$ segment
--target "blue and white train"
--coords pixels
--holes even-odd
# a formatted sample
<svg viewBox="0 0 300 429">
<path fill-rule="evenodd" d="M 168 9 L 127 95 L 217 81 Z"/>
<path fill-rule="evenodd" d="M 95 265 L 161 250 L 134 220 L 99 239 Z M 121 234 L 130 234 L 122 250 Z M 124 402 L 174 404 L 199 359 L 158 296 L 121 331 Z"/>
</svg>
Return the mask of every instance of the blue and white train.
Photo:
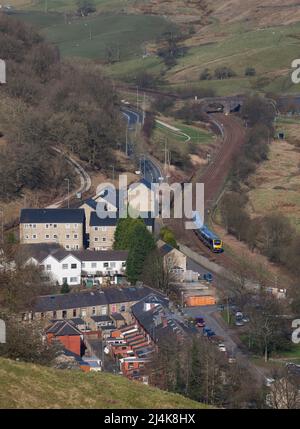
<svg viewBox="0 0 300 429">
<path fill-rule="evenodd" d="M 194 212 L 193 215 L 193 221 L 196 227 L 194 231 L 201 241 L 215 253 L 221 253 L 224 251 L 223 244 L 222 240 L 205 225 L 204 225 L 198 212 Z"/>
</svg>

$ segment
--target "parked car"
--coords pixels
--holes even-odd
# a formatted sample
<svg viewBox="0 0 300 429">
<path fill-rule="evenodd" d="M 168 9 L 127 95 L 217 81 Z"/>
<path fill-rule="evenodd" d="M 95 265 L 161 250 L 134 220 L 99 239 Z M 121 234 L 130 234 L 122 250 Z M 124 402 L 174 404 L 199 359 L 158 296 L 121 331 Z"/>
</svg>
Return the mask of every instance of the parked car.
<svg viewBox="0 0 300 429">
<path fill-rule="evenodd" d="M 250 319 L 246 316 L 244 315 L 242 319 L 243 322 L 245 323 L 249 323 L 250 321 Z"/>
<path fill-rule="evenodd" d="M 226 352 L 227 351 L 226 346 L 222 343 L 221 342 L 218 346 L 219 350 L 223 352 Z"/>
<path fill-rule="evenodd" d="M 207 281 L 207 282 L 211 283 L 213 279 L 213 275 L 209 272 L 204 274 L 203 275 L 203 280 Z"/>
<path fill-rule="evenodd" d="M 202 317 L 197 317 L 195 318 L 196 326 L 200 328 L 204 328 L 206 326 L 205 321 Z"/>
<path fill-rule="evenodd" d="M 204 336 L 208 336 L 206 337 L 210 338 L 216 335 L 215 332 L 208 328 L 204 328 L 203 331 Z"/>
<path fill-rule="evenodd" d="M 268 388 L 269 387 L 275 382 L 275 379 L 271 377 L 265 377 L 265 384 Z"/>
<path fill-rule="evenodd" d="M 238 319 L 242 319 L 244 317 L 242 312 L 238 311 L 235 313 L 235 318 Z"/>
</svg>

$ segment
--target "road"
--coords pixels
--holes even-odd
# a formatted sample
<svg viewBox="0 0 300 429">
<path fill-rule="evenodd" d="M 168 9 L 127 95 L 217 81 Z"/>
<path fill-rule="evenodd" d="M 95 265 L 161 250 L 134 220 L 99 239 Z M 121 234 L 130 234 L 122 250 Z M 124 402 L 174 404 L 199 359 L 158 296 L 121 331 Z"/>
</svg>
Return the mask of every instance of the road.
<svg viewBox="0 0 300 429">
<path fill-rule="evenodd" d="M 216 336 L 220 337 L 220 341 L 225 345 L 229 356 L 234 356 L 240 367 L 248 370 L 252 375 L 255 381 L 260 385 L 265 382 L 266 373 L 255 365 L 249 360 L 249 356 L 242 351 L 235 334 L 232 329 L 230 329 L 222 319 L 220 314 L 218 311 L 216 306 L 204 306 L 202 307 L 185 308 L 184 311 L 185 316 L 190 317 L 194 317 L 199 316 L 204 318 L 207 327 L 211 329 L 215 332 Z"/>
<path fill-rule="evenodd" d="M 60 200 L 55 202 L 45 208 L 52 209 L 59 208 L 78 193 L 82 193 L 87 192 L 90 190 L 92 182 L 90 176 L 76 160 L 57 147 L 51 147 L 57 153 L 64 156 L 67 162 L 72 165 L 80 178 L 80 185 L 77 190 L 73 191 L 68 197 L 68 195 Z"/>
<path fill-rule="evenodd" d="M 144 154 L 140 159 L 140 166 L 141 172 L 144 178 L 150 183 L 159 183 L 159 179 L 163 174 L 160 166 L 158 162 L 148 155 Z M 122 114 L 127 118 L 128 124 L 128 130 L 132 131 L 136 129 L 138 125 L 142 123 L 142 115 L 129 108 L 122 108 Z M 128 156 L 132 157 L 134 153 L 134 149 L 129 137 L 128 138 Z"/>
</svg>

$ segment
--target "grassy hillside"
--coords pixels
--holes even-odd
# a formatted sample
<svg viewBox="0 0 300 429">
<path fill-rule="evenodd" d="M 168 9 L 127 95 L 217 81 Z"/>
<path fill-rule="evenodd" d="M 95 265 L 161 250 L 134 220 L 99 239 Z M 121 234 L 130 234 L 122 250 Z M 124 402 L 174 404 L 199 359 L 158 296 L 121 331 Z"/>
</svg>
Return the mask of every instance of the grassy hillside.
<svg viewBox="0 0 300 429">
<path fill-rule="evenodd" d="M 114 56 L 120 55 L 120 60 L 122 61 L 139 56 L 141 57 L 144 51 L 144 44 L 154 39 L 169 28 L 174 28 L 174 24 L 172 24 L 162 17 L 153 16 L 133 15 L 106 14 L 94 15 L 88 18 L 66 19 L 63 13 L 51 12 L 47 13 L 35 11 L 24 11 L 13 14 L 14 16 L 38 27 L 48 40 L 55 44 L 60 48 L 62 55 L 67 56 L 84 57 L 99 60 L 105 60 L 107 47 L 114 50 Z"/>
<path fill-rule="evenodd" d="M 136 382 L 131 382 L 121 376 L 116 376 L 108 374 L 86 374 L 79 371 L 65 370 L 57 370 L 35 365 L 16 362 L 0 358 L 0 408 L 97 408 L 101 409 L 114 408 L 144 408 L 148 409 L 167 408 L 189 408 L 193 409 L 200 408 L 205 408 L 205 406 L 175 394 L 171 394 Z"/>
<path fill-rule="evenodd" d="M 147 44 L 153 44 L 157 36 L 170 28 L 171 21 L 185 32 L 190 32 L 190 36 L 185 42 L 189 49 L 188 55 L 178 60 L 177 66 L 167 71 L 166 78 L 171 87 L 183 87 L 187 84 L 202 88 L 212 88 L 220 95 L 253 91 L 279 93 L 294 93 L 299 91 L 299 86 L 292 83 L 290 77 L 292 61 L 299 57 L 298 49 L 300 34 L 300 5 L 293 0 L 250 0 L 246 2 L 242 0 L 203 0 L 199 1 L 169 0 L 96 0 L 98 14 L 86 19 L 68 22 L 63 13 L 75 10 L 75 0 L 48 0 L 48 13 L 44 14 L 45 2 L 41 0 L 16 0 L 10 2 L 31 13 L 19 16 L 40 26 L 47 38 L 59 46 L 63 55 L 80 56 L 103 61 L 107 47 L 119 48 L 121 61 L 107 67 L 107 70 L 113 77 L 132 81 L 138 71 L 146 69 L 150 72 L 159 76 L 165 67 L 156 55 L 143 60 L 142 55 Z M 207 67 L 213 75 L 216 68 L 223 66 L 230 67 L 235 71 L 236 77 L 230 79 L 201 81 L 200 74 Z M 257 74 L 253 77 L 245 76 L 246 67 L 254 67 Z M 93 37 L 90 41 L 90 30 Z"/>
</svg>

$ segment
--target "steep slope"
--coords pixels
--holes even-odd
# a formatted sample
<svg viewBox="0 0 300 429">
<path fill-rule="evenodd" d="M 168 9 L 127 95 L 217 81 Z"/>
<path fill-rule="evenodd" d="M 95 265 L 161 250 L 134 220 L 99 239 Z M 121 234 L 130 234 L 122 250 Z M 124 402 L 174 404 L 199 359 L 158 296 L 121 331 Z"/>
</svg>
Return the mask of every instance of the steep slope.
<svg viewBox="0 0 300 429">
<path fill-rule="evenodd" d="M 178 395 L 165 392 L 155 388 L 151 388 L 136 382 L 131 382 L 121 376 L 100 373 L 86 374 L 75 370 L 57 370 L 35 365 L 22 363 L 4 359 L 0 359 L 0 408 L 32 408 L 36 409 L 45 408 L 95 408 L 99 409 L 116 408 L 142 408 L 146 409 L 169 408 L 188 408 L 192 409 L 205 408 L 205 406 Z"/>
</svg>

